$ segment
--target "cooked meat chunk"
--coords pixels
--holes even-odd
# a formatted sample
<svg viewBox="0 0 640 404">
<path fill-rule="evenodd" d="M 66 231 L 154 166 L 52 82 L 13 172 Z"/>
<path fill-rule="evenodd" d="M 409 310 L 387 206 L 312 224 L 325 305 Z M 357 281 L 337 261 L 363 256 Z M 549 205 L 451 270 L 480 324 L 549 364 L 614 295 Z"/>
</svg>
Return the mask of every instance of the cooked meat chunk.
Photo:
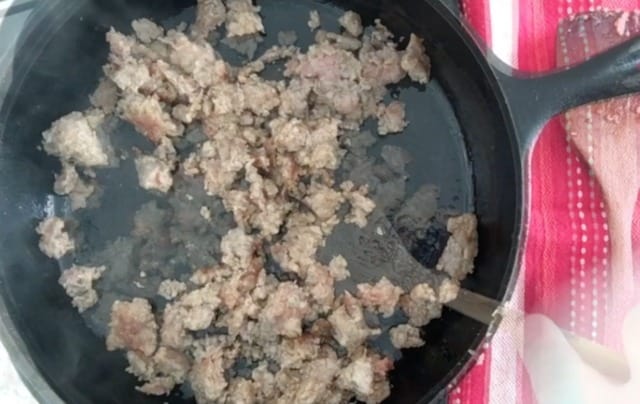
<svg viewBox="0 0 640 404">
<path fill-rule="evenodd" d="M 106 34 L 106 40 L 109 44 L 110 49 L 109 60 L 110 62 L 119 64 L 124 62 L 132 57 L 136 45 L 136 41 L 134 37 L 127 36 L 117 31 L 112 27 Z"/>
<path fill-rule="evenodd" d="M 189 378 L 191 385 L 196 396 L 197 401 L 202 403 L 215 402 L 223 397 L 225 390 L 228 385 L 224 375 L 225 368 L 224 365 L 224 353 L 222 347 L 214 347 L 209 348 L 202 357 L 196 360 L 190 373 Z"/>
<path fill-rule="evenodd" d="M 288 393 L 287 397 L 292 403 L 311 404 L 322 402 L 326 402 L 327 396 L 331 394 L 331 386 L 340 369 L 340 362 L 335 358 L 330 357 L 322 359 L 316 359 L 305 364 L 300 371 L 301 377 L 299 382 L 288 389 L 285 394 Z"/>
<path fill-rule="evenodd" d="M 60 195 L 67 195 L 71 193 L 76 187 L 80 179 L 76 169 L 73 165 L 67 163 L 63 163 L 61 173 L 58 175 L 56 175 L 56 180 L 54 184 L 54 192 Z"/>
<path fill-rule="evenodd" d="M 157 146 L 153 153 L 153 156 L 169 164 L 173 164 L 177 162 L 177 153 L 175 148 L 171 140 L 165 137 Z"/>
<path fill-rule="evenodd" d="M 43 133 L 43 146 L 45 151 L 50 154 L 58 157 L 64 161 L 77 164 L 86 167 L 105 166 L 109 164 L 109 158 L 105 147 L 95 130 L 91 125 L 86 115 L 78 112 L 73 112 L 53 123 L 50 129 Z"/>
<path fill-rule="evenodd" d="M 104 78 L 101 79 L 97 88 L 94 93 L 90 97 L 90 102 L 94 107 L 102 109 L 104 112 L 109 114 L 114 112 L 118 99 L 118 88 L 110 79 Z"/>
<path fill-rule="evenodd" d="M 440 316 L 442 307 L 438 300 L 436 293 L 430 285 L 426 284 L 419 284 L 414 287 L 409 294 L 402 297 L 400 303 L 403 310 L 409 318 L 409 324 L 416 327 L 421 327 L 425 325 L 432 319 Z"/>
<path fill-rule="evenodd" d="M 194 81 L 202 88 L 228 81 L 230 72 L 229 67 L 224 61 L 219 59 L 210 44 L 206 42 L 192 42 L 185 34 L 175 31 L 170 31 L 162 41 L 167 44 L 169 48 L 169 62 L 191 76 Z"/>
<path fill-rule="evenodd" d="M 87 200 L 93 193 L 95 187 L 91 184 L 87 183 L 81 179 L 76 169 L 73 165 L 62 162 L 62 172 L 55 176 L 54 191 L 55 192 L 60 195 L 69 195 L 71 203 L 72 209 L 73 210 L 84 208 L 87 206 Z"/>
<path fill-rule="evenodd" d="M 362 65 L 362 77 L 365 82 L 370 85 L 382 86 L 399 82 L 406 76 L 406 72 L 401 68 L 401 57 L 399 52 L 391 45 L 387 44 L 378 49 L 373 48 L 367 45 L 363 47 L 359 54 L 359 58 Z"/>
<path fill-rule="evenodd" d="M 144 18 L 142 19 L 134 20 L 132 23 L 132 27 L 138 39 L 143 43 L 148 44 L 162 36 L 164 33 L 164 29 L 157 25 L 149 19 Z"/>
<path fill-rule="evenodd" d="M 281 119 L 272 121 L 270 124 L 270 128 L 275 146 L 284 150 L 285 151 L 294 152 L 301 151 L 306 145 L 311 134 L 310 128 L 300 119 L 295 118 L 289 120 Z"/>
<path fill-rule="evenodd" d="M 197 117 L 199 112 L 199 108 L 198 104 L 184 105 L 186 104 L 180 104 L 173 107 L 172 112 L 172 117 L 183 123 L 187 124 L 191 124 Z"/>
<path fill-rule="evenodd" d="M 320 16 L 318 11 L 316 10 L 311 10 L 309 16 L 309 20 L 307 24 L 312 31 L 316 30 L 317 29 L 321 26 Z"/>
<path fill-rule="evenodd" d="M 249 323 L 251 320 L 251 327 L 255 324 L 252 322 L 258 318 L 261 308 L 252 298 L 247 298 L 242 301 L 230 312 L 220 318 L 219 324 L 227 326 L 228 334 L 232 337 L 236 337 L 248 331 L 249 327 Z"/>
<path fill-rule="evenodd" d="M 177 66 L 167 63 L 162 60 L 158 60 L 152 64 L 153 72 L 161 79 L 167 80 L 159 86 L 154 86 L 156 94 L 165 102 L 172 101 L 172 97 L 178 97 L 175 101 L 186 107 L 197 110 L 202 99 L 202 93 L 201 84 L 196 81 L 195 78 L 186 74 Z M 176 53 L 179 51 L 186 54 L 185 56 L 189 56 L 190 52 L 200 50 L 201 48 L 188 41 L 182 48 L 177 48 Z M 180 41 L 176 40 L 176 48 Z M 167 87 L 163 91 L 163 85 Z M 185 40 L 183 36 L 179 38 Z M 166 96 L 171 95 L 171 97 Z"/>
<path fill-rule="evenodd" d="M 208 37 L 210 33 L 216 29 L 225 22 L 226 16 L 226 8 L 221 0 L 198 0 L 196 20 L 192 28 L 193 35 L 197 38 L 204 39 Z"/>
<path fill-rule="evenodd" d="M 378 133 L 381 135 L 385 135 L 393 133 L 399 133 L 403 131 L 407 125 L 405 118 L 405 107 L 404 103 L 397 101 L 393 101 L 387 106 L 380 106 L 378 112 Z"/>
<path fill-rule="evenodd" d="M 59 259 L 76 248 L 74 241 L 70 238 L 69 234 L 64 231 L 65 224 L 63 220 L 55 216 L 44 219 L 37 227 L 36 232 L 41 236 L 40 239 L 39 246 L 41 251 L 50 258 Z"/>
<path fill-rule="evenodd" d="M 146 356 L 150 356 L 156 351 L 157 343 L 157 325 L 152 311 L 151 306 L 147 300 L 139 298 L 134 298 L 131 302 L 117 301 L 112 305 L 111 318 L 109 325 L 109 334 L 107 338 L 107 349 L 111 351 L 118 349 L 140 352 Z"/>
<path fill-rule="evenodd" d="M 339 386 L 343 386 L 354 391 L 358 400 L 367 403 L 379 403 L 385 400 L 390 394 L 390 387 L 387 378 L 387 372 L 393 368 L 393 363 L 390 359 L 381 357 L 375 354 L 365 353 L 355 357 L 351 363 L 346 367 L 342 369 L 338 383 Z"/>
<path fill-rule="evenodd" d="M 447 224 L 447 229 L 451 235 L 436 267 L 437 269 L 445 272 L 450 275 L 453 279 L 461 280 L 473 270 L 474 260 L 478 252 L 478 245 L 477 222 L 476 216 L 472 214 L 466 214 L 461 216 L 450 218 Z"/>
<path fill-rule="evenodd" d="M 155 143 L 160 143 L 165 136 L 178 136 L 182 134 L 183 130 L 182 125 L 176 123 L 165 110 L 156 96 L 146 97 L 139 94 L 128 94 L 120 101 L 119 105 L 123 118 L 135 126 L 138 131 Z"/>
<path fill-rule="evenodd" d="M 365 186 L 355 189 L 355 185 L 349 180 L 341 185 L 344 197 L 348 200 L 351 205 L 351 210 L 345 219 L 346 223 L 351 223 L 355 224 L 359 227 L 364 228 L 367 224 L 367 217 L 375 208 L 375 202 L 374 202 L 366 196 L 368 192 L 368 187 Z"/>
<path fill-rule="evenodd" d="M 192 343 L 192 339 L 188 333 L 185 324 L 186 309 L 178 302 L 167 304 L 163 312 L 162 323 L 160 331 L 160 338 L 162 345 L 181 350 L 186 348 Z"/>
<path fill-rule="evenodd" d="M 135 161 L 140 186 L 147 190 L 156 190 L 165 193 L 169 191 L 173 184 L 172 168 L 170 164 L 153 156 L 139 156 Z"/>
<path fill-rule="evenodd" d="M 419 347 L 425 344 L 420 335 L 420 329 L 407 324 L 402 324 L 390 330 L 390 335 L 391 341 L 394 347 L 398 349 L 413 348 Z"/>
<path fill-rule="evenodd" d="M 136 389 L 146 394 L 159 396 L 164 395 L 168 395 L 176 385 L 184 382 L 191 367 L 190 359 L 184 354 L 170 348 L 160 347 L 152 357 L 147 357 L 135 351 L 131 351 L 127 352 L 127 357 L 129 364 L 127 371 L 145 383 Z"/>
<path fill-rule="evenodd" d="M 269 297 L 260 317 L 260 321 L 265 335 L 282 335 L 290 338 L 302 335 L 302 321 L 310 312 L 310 308 L 308 300 L 303 289 L 291 282 L 279 283 L 277 290 Z"/>
<path fill-rule="evenodd" d="M 246 234 L 243 229 L 237 228 L 228 232 L 223 238 L 221 242 L 222 262 L 232 268 L 245 269 L 249 266 L 252 257 L 256 249 L 256 240 L 251 236 Z"/>
<path fill-rule="evenodd" d="M 321 222 L 333 222 L 337 223 L 338 220 L 336 215 L 337 211 L 344 200 L 344 198 L 341 193 L 327 186 L 315 182 L 311 184 L 308 193 L 310 194 L 305 198 L 305 202 Z"/>
<path fill-rule="evenodd" d="M 254 61 L 256 68 L 260 61 L 258 60 L 254 60 L 258 48 L 265 38 L 259 34 L 251 34 L 251 35 L 227 37 L 223 38 L 220 42 L 232 49 L 239 54 L 245 56 L 247 60 Z M 242 74 L 238 71 L 237 77 L 241 79 L 247 76 L 247 74 Z M 245 65 L 242 69 L 248 68 L 250 65 Z"/>
<path fill-rule="evenodd" d="M 187 285 L 181 282 L 174 280 L 166 279 L 160 283 L 158 290 L 158 294 L 167 300 L 172 300 L 174 299 L 187 290 Z"/>
<path fill-rule="evenodd" d="M 391 393 L 391 389 L 389 381 L 385 378 L 381 378 L 375 381 L 372 387 L 372 392 L 368 395 L 366 397 L 362 397 L 365 403 L 369 404 L 376 403 L 381 403 L 389 397 Z"/>
<path fill-rule="evenodd" d="M 362 47 L 362 43 L 359 39 L 354 37 L 347 34 L 338 34 L 331 32 L 327 32 L 322 30 L 318 30 L 315 36 L 316 43 L 321 43 L 325 42 L 329 43 L 338 48 L 349 51 L 357 51 Z"/>
<path fill-rule="evenodd" d="M 408 73 L 408 74 L 412 80 L 425 85 L 428 81 L 430 76 L 430 66 L 431 68 L 430 60 L 425 51 L 422 39 L 413 34 L 411 34 L 409 43 L 402 57 L 401 64 L 403 70 Z"/>
<path fill-rule="evenodd" d="M 252 381 L 245 379 L 240 378 L 232 380 L 229 386 L 227 394 L 227 402 L 230 402 L 240 404 L 252 404 L 257 403 L 257 393 L 255 385 Z"/>
<path fill-rule="evenodd" d="M 142 61 L 131 59 L 124 64 L 107 70 L 109 77 L 118 88 L 120 91 L 134 93 L 138 92 L 141 88 L 146 86 L 151 80 L 151 73 L 149 67 Z"/>
<path fill-rule="evenodd" d="M 155 377 L 143 385 L 135 388 L 139 391 L 145 394 L 150 395 L 158 396 L 169 395 L 177 383 L 172 378 L 168 377 Z"/>
<path fill-rule="evenodd" d="M 201 288 L 190 292 L 184 295 L 179 299 L 167 305 L 164 310 L 162 323 L 160 331 L 160 337 L 162 345 L 178 349 L 185 349 L 192 341 L 187 331 L 198 331 L 207 329 L 218 315 L 217 310 L 221 302 L 218 289 L 214 284 L 208 283 Z"/>
<path fill-rule="evenodd" d="M 268 365 L 264 362 L 260 364 L 252 371 L 251 378 L 257 385 L 260 389 L 259 394 L 263 399 L 269 399 L 273 397 L 275 393 L 276 385 L 275 377 L 268 369 Z"/>
<path fill-rule="evenodd" d="M 260 8 L 253 5 L 251 0 L 228 0 L 227 4 L 228 10 L 226 23 L 227 35 L 229 37 L 242 36 L 264 32 L 264 27 L 261 18 L 259 14 Z"/>
<path fill-rule="evenodd" d="M 64 271 L 59 279 L 59 283 L 65 290 L 68 296 L 72 298 L 72 305 L 78 309 L 81 313 L 94 306 L 98 300 L 98 294 L 93 288 L 93 282 L 99 280 L 106 268 L 105 266 L 95 267 L 77 266 L 75 265 Z"/>
<path fill-rule="evenodd" d="M 221 195 L 225 194 L 236 179 L 238 172 L 244 168 L 247 163 L 251 160 L 247 143 L 242 139 L 229 135 L 227 138 L 227 132 L 219 131 L 216 136 L 219 141 L 215 143 L 211 141 L 205 142 L 200 150 L 199 163 L 199 170 L 204 174 L 205 188 L 210 195 Z"/>
<path fill-rule="evenodd" d="M 358 347 L 370 336 L 379 334 L 381 330 L 371 329 L 366 325 L 362 308 L 357 300 L 346 291 L 342 299 L 342 304 L 327 318 L 333 327 L 334 337 L 341 345 L 350 350 L 354 350 Z"/>
<path fill-rule="evenodd" d="M 331 273 L 335 280 L 340 281 L 347 279 L 350 275 L 350 274 L 347 268 L 347 262 L 343 256 L 339 255 L 331 259 L 329 265 L 329 269 Z"/>
<path fill-rule="evenodd" d="M 442 303 L 447 303 L 454 300 L 457 296 L 460 288 L 458 283 L 453 280 L 447 279 L 443 281 L 438 290 L 438 300 Z"/>
<path fill-rule="evenodd" d="M 386 317 L 390 316 L 394 313 L 400 297 L 403 293 L 402 289 L 392 284 L 386 277 L 382 277 L 375 285 L 363 284 L 358 285 L 358 297 L 365 307 L 372 309 L 376 309 Z"/>
<path fill-rule="evenodd" d="M 181 298 L 178 303 L 182 307 L 184 315 L 182 319 L 185 328 L 191 331 L 203 330 L 209 327 L 216 316 L 216 310 L 222 301 L 219 296 L 219 292 L 216 286 L 212 284 L 208 284 L 201 288 L 188 293 Z"/>
<path fill-rule="evenodd" d="M 338 20 L 340 24 L 348 33 L 354 37 L 358 37 L 362 34 L 363 30 L 362 22 L 360 15 L 352 11 L 347 11 Z"/>
<path fill-rule="evenodd" d="M 209 208 L 205 206 L 202 206 L 200 210 L 200 213 L 201 217 L 207 221 L 211 221 L 212 219 L 211 212 Z"/>
<path fill-rule="evenodd" d="M 148 379 L 154 376 L 155 371 L 152 360 L 148 357 L 140 353 L 133 351 L 128 351 L 126 355 L 129 365 L 127 369 L 126 369 L 128 373 L 132 374 L 140 379 Z"/>
<path fill-rule="evenodd" d="M 313 223 L 313 218 L 306 215 L 300 214 L 301 217 L 294 215 L 291 216 L 287 225 L 287 232 L 283 240 L 271 248 L 273 256 L 285 271 L 292 272 L 304 277 L 306 274 L 306 269 L 315 263 L 315 254 L 323 241 L 324 235 L 321 227 Z M 295 220 L 300 220 L 300 223 L 296 223 Z M 308 220 L 307 224 L 302 220 Z"/>
<path fill-rule="evenodd" d="M 365 358 L 362 357 L 355 360 L 346 367 L 341 370 L 338 379 L 338 385 L 344 389 L 353 391 L 357 394 L 363 396 L 369 395 L 373 392 L 374 376 L 374 370 L 371 362 Z"/>
<path fill-rule="evenodd" d="M 430 285 L 425 283 L 426 284 L 422 284 L 416 285 L 410 292 L 410 298 L 416 301 L 431 302 L 435 302 L 437 299 L 436 293 Z"/>
<path fill-rule="evenodd" d="M 355 79 L 360 75 L 361 65 L 352 53 L 341 49 L 337 49 L 327 43 L 321 43 L 323 44 L 311 45 L 307 53 L 299 55 L 287 63 L 286 75 L 297 75 L 306 78 L 316 78 L 321 82 L 325 83 L 332 82 L 343 79 Z"/>
<path fill-rule="evenodd" d="M 188 359 L 184 354 L 166 347 L 160 347 L 153 357 L 157 370 L 161 373 L 171 377 L 179 383 L 181 383 L 185 378 L 190 368 L 190 364 Z"/>
<path fill-rule="evenodd" d="M 319 339 L 308 336 L 288 339 L 283 340 L 272 356 L 272 358 L 278 362 L 280 368 L 290 368 L 299 369 L 307 362 L 317 358 L 320 354 L 321 347 Z"/>
<path fill-rule="evenodd" d="M 72 209 L 73 210 L 81 209 L 87 207 L 88 203 L 88 199 L 92 196 L 95 190 L 95 186 L 80 180 L 77 182 L 76 186 L 69 195 L 70 200 Z"/>
<path fill-rule="evenodd" d="M 242 88 L 237 84 L 227 83 L 223 83 L 216 86 L 215 91 L 211 94 L 213 107 L 216 115 L 239 114 L 243 112 L 245 108 L 245 100 Z M 217 116 L 214 122 L 217 124 L 221 121 Z"/>
<path fill-rule="evenodd" d="M 339 121 L 332 119 L 322 119 L 311 123 L 311 135 L 307 138 L 308 142 L 304 146 L 296 155 L 296 159 L 298 164 L 310 170 L 334 170 L 338 168 L 340 152 L 338 139 L 339 133 Z"/>
<path fill-rule="evenodd" d="M 334 300 L 334 279 L 329 269 L 322 265 L 312 265 L 307 269 L 306 285 L 313 300 L 318 304 L 320 313 L 325 313 L 331 310 Z"/>
<path fill-rule="evenodd" d="M 257 115 L 261 116 L 265 116 L 269 115 L 271 111 L 278 107 L 280 103 L 278 92 L 275 86 L 255 76 L 252 76 L 244 83 L 242 89 L 245 101 L 245 108 Z"/>
<path fill-rule="evenodd" d="M 286 89 L 280 93 L 280 104 L 279 111 L 281 115 L 288 116 L 303 117 L 308 108 L 307 100 L 311 92 L 312 87 L 311 84 L 303 80 L 296 79 L 292 79 Z"/>
</svg>

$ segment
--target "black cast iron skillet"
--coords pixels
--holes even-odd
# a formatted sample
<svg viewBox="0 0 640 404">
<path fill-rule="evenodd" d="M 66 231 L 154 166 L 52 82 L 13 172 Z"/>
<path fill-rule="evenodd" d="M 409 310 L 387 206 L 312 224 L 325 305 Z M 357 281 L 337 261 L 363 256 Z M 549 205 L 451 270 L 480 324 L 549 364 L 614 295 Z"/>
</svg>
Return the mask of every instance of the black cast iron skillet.
<svg viewBox="0 0 640 404">
<path fill-rule="evenodd" d="M 267 30 L 295 29 L 300 33 L 306 31 L 307 12 L 314 7 L 333 20 L 345 9 L 354 9 L 369 23 L 378 17 L 399 37 L 414 32 L 425 39 L 433 62 L 433 81 L 426 89 L 412 88 L 402 92 L 411 123 L 406 134 L 392 139 L 413 152 L 415 161 L 410 168 L 413 183 L 436 183 L 441 189 L 441 204 L 462 211 L 475 210 L 479 218 L 480 249 L 475 274 L 466 280 L 463 287 L 497 300 L 507 299 L 516 275 L 526 213 L 528 152 L 541 126 L 555 113 L 593 100 L 625 94 L 640 88 L 636 61 L 640 60 L 639 42 L 633 41 L 571 70 L 525 78 L 492 60 L 451 12 L 437 0 L 298 1 L 288 0 L 263 0 Z M 150 398 L 134 392 L 135 379 L 123 372 L 126 363 L 121 353 L 106 353 L 103 340 L 90 332 L 56 283 L 59 273 L 56 266 L 38 251 L 34 226 L 47 209 L 55 209 L 58 200 L 50 195 L 56 162 L 37 149 L 42 131 L 63 114 L 86 107 L 86 96 L 93 90 L 108 51 L 103 36 L 110 25 L 126 31 L 131 19 L 147 16 L 162 22 L 196 1 L 91 0 L 43 2 L 32 15 L 12 61 L 12 74 L 1 79 L 8 88 L 0 114 L 0 334 L 19 370 L 36 397 L 43 403 L 177 403 L 190 402 L 178 393 L 168 398 Z M 488 327 L 447 309 L 444 315 L 425 328 L 426 347 L 406 352 L 392 373 L 393 390 L 389 403 L 429 402 L 460 376 L 488 334 Z M 127 193 L 104 197 L 103 206 L 126 206 Z M 105 232 L 116 217 L 106 216 L 101 223 Z"/>
</svg>

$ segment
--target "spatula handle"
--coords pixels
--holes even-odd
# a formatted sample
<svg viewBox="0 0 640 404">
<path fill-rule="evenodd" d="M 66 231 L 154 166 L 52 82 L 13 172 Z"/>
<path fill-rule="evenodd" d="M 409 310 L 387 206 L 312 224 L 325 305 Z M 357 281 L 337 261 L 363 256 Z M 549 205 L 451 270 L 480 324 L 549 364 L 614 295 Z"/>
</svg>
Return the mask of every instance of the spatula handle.
<svg viewBox="0 0 640 404">
<path fill-rule="evenodd" d="M 459 293 L 456 299 L 448 303 L 447 306 L 460 313 L 468 317 L 487 325 L 492 325 L 498 317 L 501 305 L 501 303 L 495 300 L 470 291 L 465 289 L 460 289 Z"/>
<path fill-rule="evenodd" d="M 628 381 L 631 375 L 628 363 L 625 357 L 618 353 L 594 342 L 567 332 L 563 333 L 568 342 L 580 356 L 583 361 L 602 374 L 619 383 L 624 383 Z"/>
<path fill-rule="evenodd" d="M 635 286 L 633 264 L 632 241 L 632 221 L 634 204 L 628 207 L 612 208 L 609 209 L 609 231 L 611 254 L 611 295 L 615 301 L 616 294 L 632 294 Z"/>
</svg>

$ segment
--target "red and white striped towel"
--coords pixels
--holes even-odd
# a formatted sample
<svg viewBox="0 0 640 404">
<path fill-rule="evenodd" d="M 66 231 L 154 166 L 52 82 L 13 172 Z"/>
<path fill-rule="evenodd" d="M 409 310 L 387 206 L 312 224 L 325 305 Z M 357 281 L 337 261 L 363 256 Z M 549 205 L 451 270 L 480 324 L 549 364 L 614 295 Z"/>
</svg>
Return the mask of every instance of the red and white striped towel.
<svg viewBox="0 0 640 404">
<path fill-rule="evenodd" d="M 516 309 L 547 315 L 563 328 L 602 343 L 610 342 L 606 334 L 617 334 L 622 326 L 619 321 L 612 322 L 605 303 L 609 273 L 610 244 L 604 203 L 599 185 L 589 172 L 589 168 L 570 143 L 559 118 L 554 118 L 544 129 L 532 152 L 530 173 L 531 205 L 523 271 L 512 304 Z M 471 25 L 501 59 L 523 71 L 539 72 L 555 68 L 557 31 L 560 22 L 578 13 L 597 11 L 601 8 L 632 11 L 640 8 L 640 0 L 462 0 L 463 12 Z M 516 345 L 522 341 L 522 329 L 504 327 L 495 337 L 476 365 L 452 391 L 449 400 L 451 404 L 491 404 L 536 403 L 535 396 L 521 359 L 517 354 Z M 633 241 L 637 268 L 640 243 L 640 210 L 637 206 L 634 218 Z"/>
</svg>

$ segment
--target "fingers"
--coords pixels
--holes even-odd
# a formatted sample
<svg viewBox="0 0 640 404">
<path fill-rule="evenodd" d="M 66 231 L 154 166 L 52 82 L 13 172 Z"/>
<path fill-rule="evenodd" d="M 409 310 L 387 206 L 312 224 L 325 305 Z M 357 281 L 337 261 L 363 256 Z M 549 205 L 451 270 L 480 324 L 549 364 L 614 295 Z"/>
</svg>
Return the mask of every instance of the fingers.
<svg viewBox="0 0 640 404">
<path fill-rule="evenodd" d="M 540 315 L 529 315 L 525 321 L 525 333 L 523 355 L 524 362 L 529 374 L 537 400 L 542 404 L 552 404 L 583 403 L 587 401 L 583 396 L 584 386 L 582 386 L 581 369 L 584 365 L 578 355 L 569 344 L 560 329 L 547 317 Z"/>
</svg>

